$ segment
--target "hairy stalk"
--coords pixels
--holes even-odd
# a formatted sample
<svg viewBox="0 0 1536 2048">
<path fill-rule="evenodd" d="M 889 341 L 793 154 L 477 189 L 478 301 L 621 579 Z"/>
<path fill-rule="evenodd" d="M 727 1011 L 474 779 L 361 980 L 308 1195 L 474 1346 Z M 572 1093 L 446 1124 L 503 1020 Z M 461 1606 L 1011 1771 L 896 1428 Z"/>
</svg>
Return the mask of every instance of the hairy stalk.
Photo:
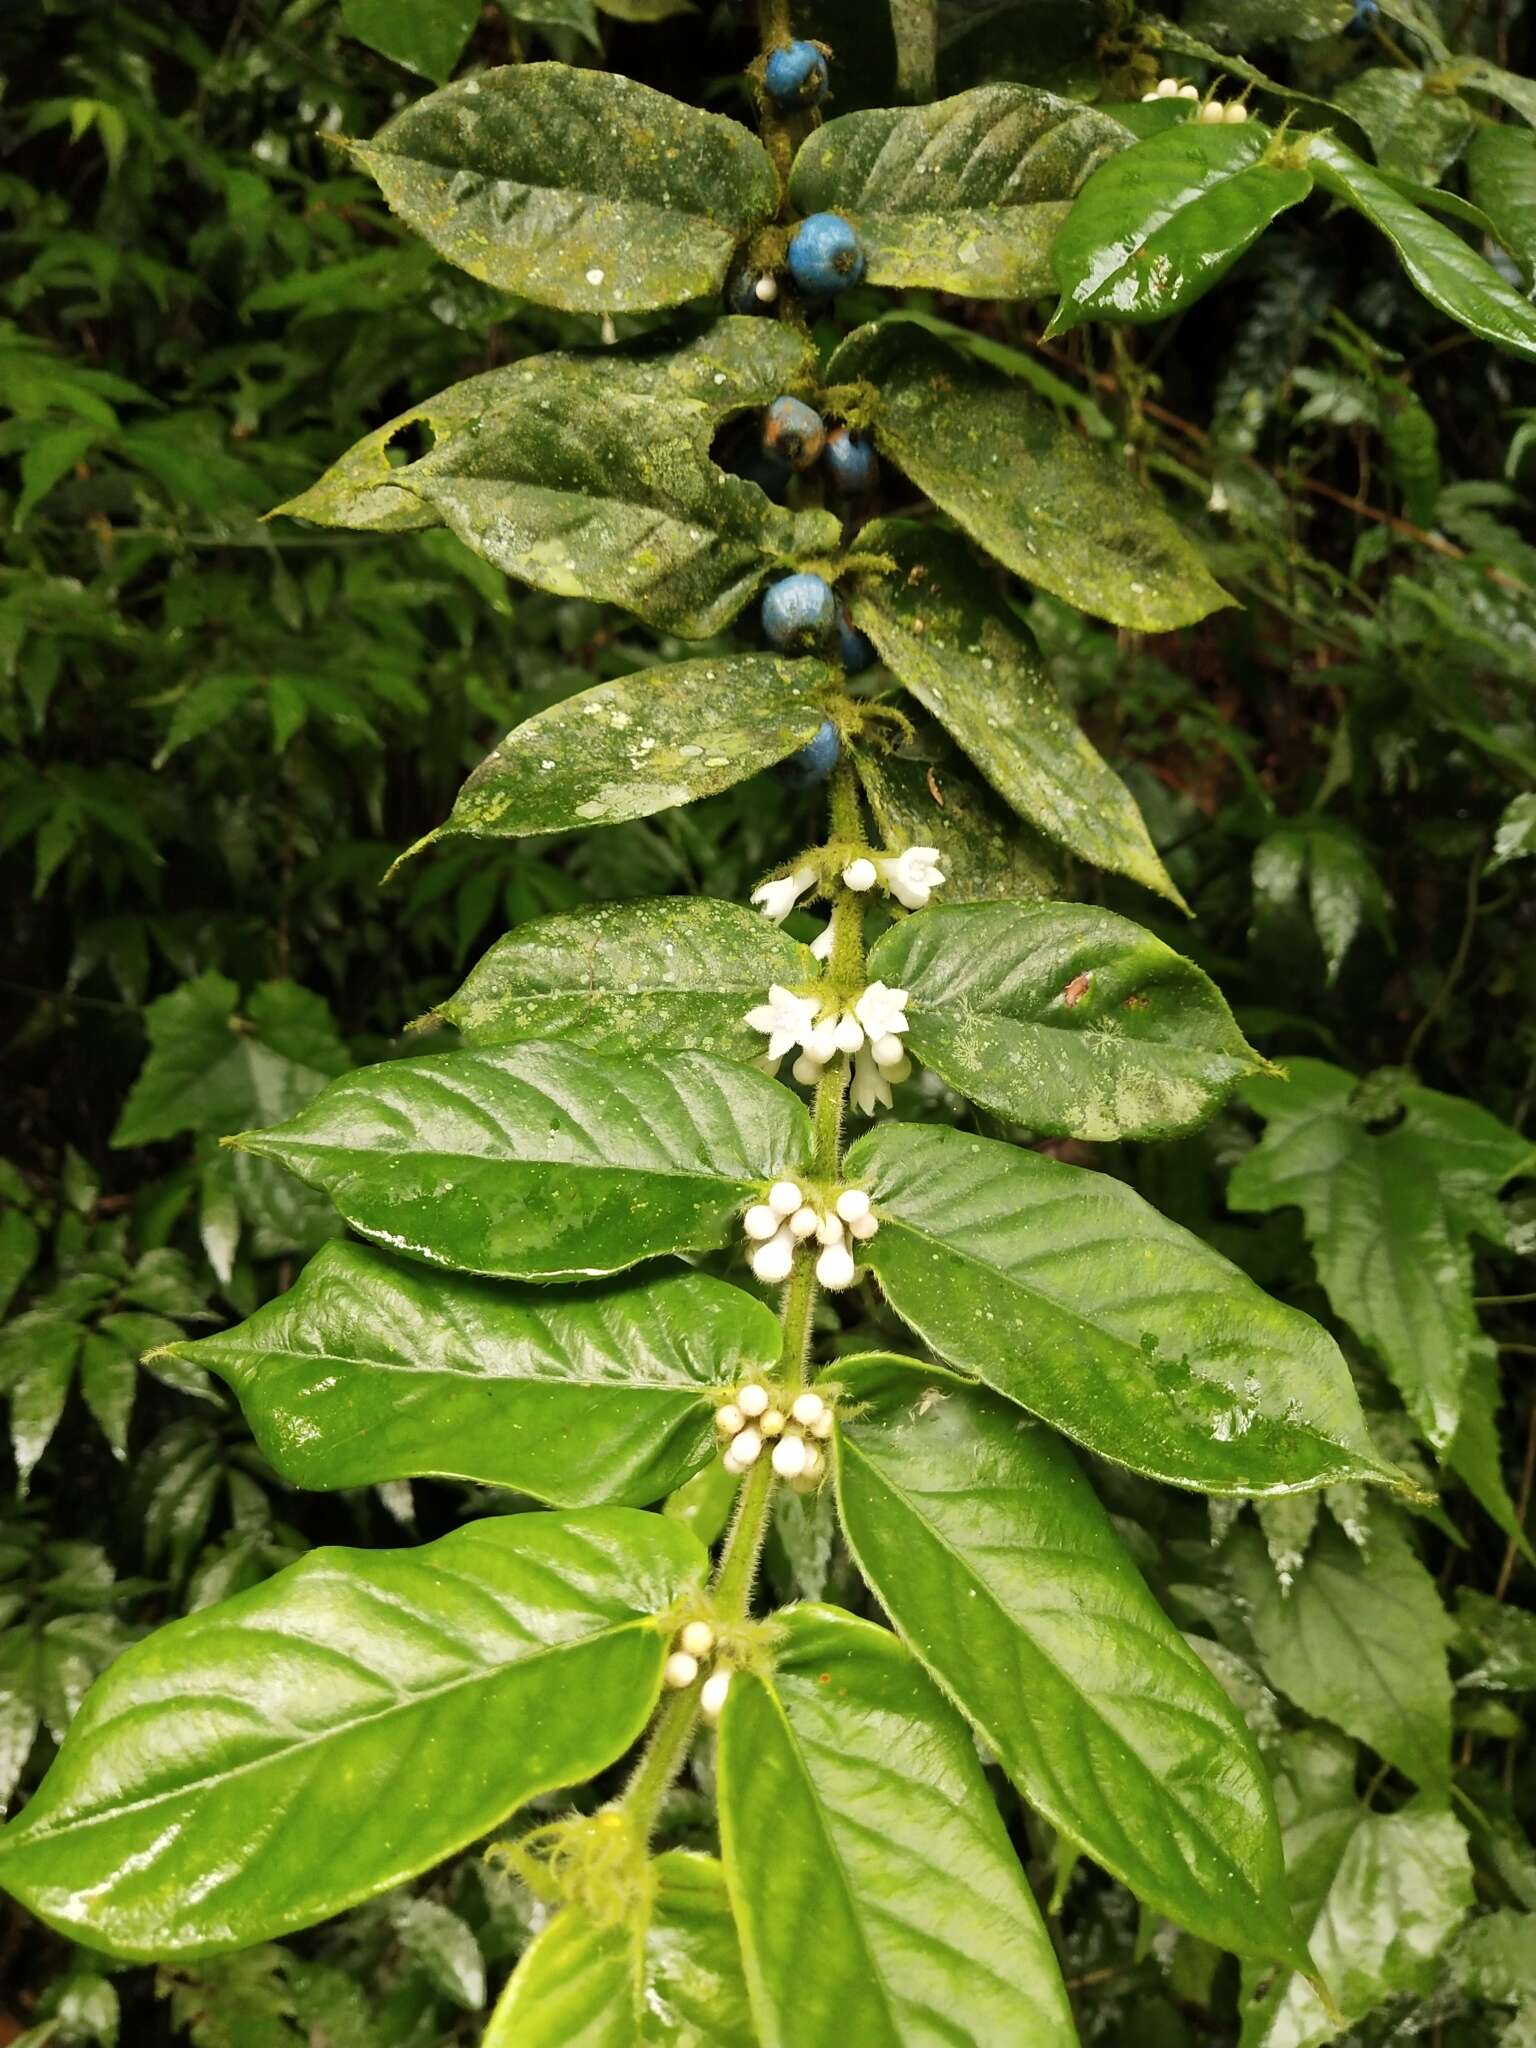
<svg viewBox="0 0 1536 2048">
<path fill-rule="evenodd" d="M 759 120 L 762 139 L 775 169 L 779 194 L 781 219 L 787 206 L 789 182 L 795 149 L 788 118 L 770 99 L 760 83 L 760 73 L 757 93 Z M 793 39 L 791 0 L 758 0 L 757 14 L 762 58 Z"/>
</svg>

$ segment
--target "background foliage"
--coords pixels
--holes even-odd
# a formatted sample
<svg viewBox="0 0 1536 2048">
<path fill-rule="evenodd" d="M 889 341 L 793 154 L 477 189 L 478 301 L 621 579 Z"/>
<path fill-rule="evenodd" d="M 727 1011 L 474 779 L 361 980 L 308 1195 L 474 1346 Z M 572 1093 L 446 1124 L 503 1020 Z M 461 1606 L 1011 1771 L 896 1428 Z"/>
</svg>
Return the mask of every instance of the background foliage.
<svg viewBox="0 0 1536 2048">
<path fill-rule="evenodd" d="M 423 86 L 387 49 L 431 74 L 554 51 L 737 113 L 751 40 L 732 11 L 544 0 L 463 13 L 464 48 L 403 46 L 380 0 L 97 6 L 56 0 L 6 24 L 3 191 L 12 213 L 1 331 L 11 480 L 0 613 L 8 1138 L 0 1220 L 0 1392 L 8 1396 L 15 1497 L 0 1528 L 0 1795 L 33 1785 L 91 1678 L 142 1631 L 258 1580 L 320 1541 L 437 1536 L 486 1503 L 462 1488 L 394 1485 L 332 1497 L 289 1494 L 266 1468 L 230 1398 L 191 1366 L 142 1354 L 250 1312 L 337 1226 L 326 1204 L 217 1136 L 285 1116 L 349 1064 L 387 1054 L 506 924 L 595 898 L 701 890 L 737 897 L 808 830 L 805 794 L 783 777 L 576 840 L 449 843 L 380 891 L 382 869 L 446 814 L 462 777 L 507 728 L 588 684 L 685 651 L 606 610 L 509 586 L 443 531 L 373 537 L 261 522 L 362 433 L 460 377 L 604 333 L 597 317 L 534 309 L 454 272 L 406 235 L 323 137 L 368 134 Z M 1048 394 L 1090 439 L 1127 438 L 1243 604 L 1179 635 L 1115 635 L 1040 594 L 1020 602 L 1093 741 L 1133 786 L 1193 921 L 1087 870 L 1065 890 L 1134 914 L 1217 976 L 1249 1037 L 1292 1070 L 1193 1140 L 1157 1148 L 1074 1145 L 1341 1335 L 1384 1449 L 1443 1475 L 1443 1502 L 1408 1524 L 1347 1494 L 1238 1511 L 1092 1468 L 1149 1581 L 1249 1712 L 1300 1827 L 1390 1794 L 1316 1863 L 1360 1985 L 1350 2040 L 1536 2040 L 1536 1775 L 1524 1713 L 1536 1681 L 1536 1573 L 1513 1533 L 1532 1492 L 1535 1204 L 1517 1179 L 1530 1157 L 1489 1130 L 1527 1131 L 1535 1088 L 1536 558 L 1529 536 L 1536 378 L 1427 309 L 1365 226 L 1315 200 L 1295 211 L 1194 310 L 1150 332 L 1083 327 L 1036 352 L 1044 311 L 907 293 L 906 312 Z M 0 1928 L 0 2038 L 350 2045 L 468 2042 L 531 1925 L 531 1902 L 501 1868 L 472 1856 L 311 1936 L 216 1963 L 111 1973 L 9 1910 Z M 1379 163 L 1474 194 L 1536 192 L 1529 130 L 1491 125 L 1487 92 L 1418 83 L 1440 46 L 1521 73 L 1533 64 L 1523 9 L 1497 0 L 1393 5 L 1364 37 L 1339 34 L 1347 8 L 1190 0 L 1163 51 L 1133 7 L 951 3 L 940 10 L 939 89 L 1013 76 L 1091 99 L 1206 72 L 1198 47 L 1242 47 L 1282 83 L 1350 105 Z M 1236 1969 L 1090 1870 L 1055 1869 L 1048 1833 L 1006 1806 L 1058 1939 L 1086 2041 L 1238 2041 Z M 896 50 L 854 0 L 828 0 L 804 24 L 845 49 L 837 107 L 892 102 Z M 778 1526 L 769 1570 L 782 1595 L 857 1597 L 825 1522 L 797 1508 Z M 1434 1369 L 1452 1355 L 1474 1395 L 1455 1429 L 1438 1427 Z M 1410 1791 L 1451 1785 L 1455 1821 L 1415 1831 Z M 1341 1107 L 1337 1070 L 1377 1077 L 1362 1115 Z M 1378 1948 L 1365 1935 L 1382 1898 L 1409 1899 Z M 700 1816 L 676 1795 L 671 1838 L 692 1843 Z M 1531 277 L 1530 212 L 1506 228 Z M 936 1082 L 918 1113 L 958 1113 Z"/>
</svg>

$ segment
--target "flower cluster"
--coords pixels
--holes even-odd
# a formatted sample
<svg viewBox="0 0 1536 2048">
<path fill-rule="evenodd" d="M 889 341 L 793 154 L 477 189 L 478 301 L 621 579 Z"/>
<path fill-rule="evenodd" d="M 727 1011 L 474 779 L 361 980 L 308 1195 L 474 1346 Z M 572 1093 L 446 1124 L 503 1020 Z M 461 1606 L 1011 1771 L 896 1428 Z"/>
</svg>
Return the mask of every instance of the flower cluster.
<svg viewBox="0 0 1536 2048">
<path fill-rule="evenodd" d="M 940 857 L 938 848 L 912 845 L 898 854 L 859 855 L 842 870 L 843 885 L 858 894 L 880 885 L 909 911 L 926 907 L 934 890 L 946 880 L 938 865 Z M 815 863 L 803 862 L 785 875 L 766 880 L 753 891 L 750 899 L 772 923 L 782 923 L 821 877 Z"/>
<path fill-rule="evenodd" d="M 772 1467 L 778 1477 L 794 1484 L 799 1491 L 811 1491 L 820 1483 L 825 1461 L 821 1446 L 833 1432 L 833 1413 L 820 1393 L 803 1391 L 784 1409 L 779 1408 L 768 1389 L 756 1382 L 743 1385 L 717 1413 L 716 1424 L 725 1442 L 723 1461 L 728 1472 L 738 1476 L 758 1461 L 767 1446 Z"/>
<path fill-rule="evenodd" d="M 797 1244 L 814 1238 L 821 1248 L 816 1267 L 817 1280 L 829 1290 L 840 1291 L 853 1285 L 857 1267 L 847 1240 L 866 1241 L 879 1229 L 867 1194 L 862 1189 L 844 1188 L 830 1207 L 822 1208 L 795 1183 L 784 1179 L 772 1185 L 765 1201 L 747 1209 L 742 1226 L 755 1247 L 751 1255 L 752 1272 L 762 1281 L 774 1284 L 789 1277 Z"/>
<path fill-rule="evenodd" d="M 890 1083 L 906 1079 L 912 1070 L 901 1036 L 910 1029 L 906 1011 L 908 991 L 878 982 L 868 985 L 852 1003 L 840 1003 L 817 993 L 806 997 L 777 984 L 770 987 L 767 1002 L 745 1013 L 748 1028 L 766 1033 L 769 1041 L 763 1068 L 774 1073 L 783 1057 L 793 1048 L 801 1049 L 792 1071 L 796 1080 L 814 1086 L 828 1063 L 842 1052 L 855 1055 L 853 1094 L 855 1104 L 872 1114 L 864 1099 L 891 1102 Z"/>
<path fill-rule="evenodd" d="M 1223 105 L 1213 99 L 1204 103 L 1200 108 L 1198 119 L 1207 124 L 1229 123 L 1238 124 L 1248 120 L 1248 107 L 1241 102 L 1236 101 Z M 1144 103 L 1174 98 L 1197 101 L 1201 98 L 1199 87 L 1170 77 L 1163 77 L 1155 88 L 1141 96 Z"/>
<path fill-rule="evenodd" d="M 695 1620 L 685 1625 L 678 1636 L 677 1646 L 665 1661 L 664 1684 L 672 1690 L 686 1690 L 697 1681 L 703 1663 L 716 1648 L 715 1631 L 707 1621 Z M 716 1665 L 705 1678 L 700 1693 L 700 1711 L 706 1722 L 717 1722 L 728 1694 L 732 1675 L 729 1669 Z"/>
</svg>

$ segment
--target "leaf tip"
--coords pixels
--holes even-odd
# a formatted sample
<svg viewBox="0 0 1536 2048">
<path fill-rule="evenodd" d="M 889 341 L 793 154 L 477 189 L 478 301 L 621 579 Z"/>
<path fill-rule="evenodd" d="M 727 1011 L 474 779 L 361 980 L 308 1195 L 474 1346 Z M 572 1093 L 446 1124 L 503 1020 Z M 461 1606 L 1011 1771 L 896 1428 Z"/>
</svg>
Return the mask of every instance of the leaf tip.
<svg viewBox="0 0 1536 2048">
<path fill-rule="evenodd" d="M 389 884 L 401 869 L 410 861 L 437 841 L 443 828 L 435 828 L 409 846 L 393 861 L 380 878 L 380 887 Z"/>
</svg>

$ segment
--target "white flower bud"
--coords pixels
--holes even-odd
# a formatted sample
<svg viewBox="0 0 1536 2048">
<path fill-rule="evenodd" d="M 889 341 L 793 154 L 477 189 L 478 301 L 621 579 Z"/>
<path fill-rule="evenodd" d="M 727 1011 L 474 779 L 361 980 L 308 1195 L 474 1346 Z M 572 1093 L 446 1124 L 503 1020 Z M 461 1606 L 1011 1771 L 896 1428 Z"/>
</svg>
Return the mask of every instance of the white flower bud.
<svg viewBox="0 0 1536 2048">
<path fill-rule="evenodd" d="M 725 1454 L 724 1462 L 735 1471 L 743 1471 L 756 1462 L 763 1449 L 763 1440 L 758 1430 L 748 1427 L 733 1439 Z"/>
<path fill-rule="evenodd" d="M 784 1436 L 774 1447 L 771 1460 L 774 1472 L 782 1479 L 793 1480 L 799 1477 L 804 1470 L 807 1460 L 807 1447 L 802 1436 Z"/>
<path fill-rule="evenodd" d="M 768 1284 L 776 1284 L 787 1279 L 792 1269 L 796 1241 L 787 1230 L 781 1229 L 773 1239 L 759 1247 L 753 1254 L 750 1262 L 753 1273 L 761 1281 Z"/>
<path fill-rule="evenodd" d="M 843 870 L 842 878 L 845 885 L 855 893 L 863 893 L 873 888 L 879 878 L 878 871 L 872 861 L 864 857 L 858 857 Z"/>
<path fill-rule="evenodd" d="M 749 1207 L 743 1218 L 743 1228 L 748 1238 L 765 1242 L 776 1234 L 781 1219 L 767 1203 L 759 1203 Z"/>
<path fill-rule="evenodd" d="M 848 1053 L 856 1052 L 864 1043 L 865 1033 L 857 1018 L 850 1012 L 845 1012 L 837 1021 L 834 1032 L 834 1040 L 837 1050 Z"/>
<path fill-rule="evenodd" d="M 795 1061 L 791 1070 L 793 1078 L 804 1085 L 813 1086 L 820 1082 L 825 1064 L 808 1053 L 802 1053 Z"/>
<path fill-rule="evenodd" d="M 768 1191 L 767 1206 L 780 1218 L 787 1217 L 802 1205 L 803 1198 L 800 1187 L 792 1181 L 781 1180 L 774 1183 Z"/>
<path fill-rule="evenodd" d="M 822 1453 L 814 1443 L 806 1443 L 806 1458 L 802 1474 L 804 1480 L 813 1481 L 819 1478 L 824 1468 L 825 1461 Z"/>
<path fill-rule="evenodd" d="M 1198 100 L 1200 96 L 1198 87 L 1191 83 L 1184 83 L 1178 87 L 1177 97 L 1188 100 Z"/>
<path fill-rule="evenodd" d="M 821 1218 L 818 1223 L 816 1234 L 818 1242 L 824 1246 L 841 1243 L 845 1234 L 843 1222 L 833 1213 Z"/>
<path fill-rule="evenodd" d="M 754 297 L 764 305 L 775 303 L 779 295 L 779 285 L 776 277 L 770 274 L 759 278 L 754 287 Z"/>
<path fill-rule="evenodd" d="M 1170 77 L 1161 78 L 1156 88 L 1156 96 L 1162 98 L 1177 97 L 1179 92 L 1179 81 Z"/>
<path fill-rule="evenodd" d="M 1224 118 L 1227 124 L 1236 124 L 1246 122 L 1249 117 L 1249 110 L 1246 104 L 1234 101 L 1226 107 Z"/>
<path fill-rule="evenodd" d="M 792 1404 L 791 1413 L 793 1419 L 803 1427 L 810 1428 L 825 1411 L 826 1404 L 820 1395 L 812 1391 L 807 1391 L 798 1396 Z"/>
<path fill-rule="evenodd" d="M 840 1244 L 832 1244 L 822 1251 L 816 1266 L 817 1278 L 823 1286 L 832 1291 L 840 1291 L 852 1285 L 856 1276 L 855 1260 L 846 1247 Z"/>
<path fill-rule="evenodd" d="M 767 1439 L 777 1438 L 783 1433 L 786 1423 L 785 1415 L 776 1408 L 769 1408 L 760 1419 L 758 1426 L 762 1435 Z"/>
<path fill-rule="evenodd" d="M 707 1656 L 715 1645 L 715 1634 L 711 1624 L 702 1620 L 696 1620 L 686 1625 L 681 1632 L 679 1639 L 682 1650 L 697 1658 Z"/>
<path fill-rule="evenodd" d="M 810 944 L 810 950 L 814 958 L 824 963 L 830 960 L 833 951 L 834 935 L 833 928 L 830 922 Z"/>
<path fill-rule="evenodd" d="M 1218 124 L 1225 121 L 1225 112 L 1223 106 L 1214 101 L 1208 101 L 1199 108 L 1198 120 L 1204 124 Z"/>
<path fill-rule="evenodd" d="M 697 1656 L 680 1649 L 667 1658 L 664 1668 L 664 1683 L 669 1689 L 680 1690 L 685 1689 L 693 1684 L 698 1675 L 699 1665 Z"/>
<path fill-rule="evenodd" d="M 723 1710 L 730 1688 L 732 1674 L 728 1671 L 715 1670 L 705 1681 L 700 1694 L 700 1710 L 705 1721 L 712 1724 L 717 1722 Z"/>
<path fill-rule="evenodd" d="M 910 1078 L 913 1069 L 911 1059 L 903 1056 L 898 1062 L 888 1067 L 879 1069 L 892 1084 L 900 1084 Z"/>
<path fill-rule="evenodd" d="M 839 1195 L 836 1202 L 836 1212 L 840 1218 L 850 1225 L 869 1214 L 871 1209 L 871 1200 L 866 1191 L 855 1188 L 845 1188 Z"/>
<path fill-rule="evenodd" d="M 735 1403 L 727 1403 L 718 1410 L 715 1418 L 717 1428 L 726 1436 L 736 1436 L 745 1425 L 746 1418 L 740 1408 Z"/>
<path fill-rule="evenodd" d="M 825 1441 L 831 1437 L 835 1424 L 835 1419 L 832 1411 L 828 1408 L 810 1427 L 810 1435 L 819 1441 Z"/>
<path fill-rule="evenodd" d="M 817 1230 L 820 1218 L 816 1209 L 808 1204 L 799 1208 L 789 1220 L 788 1227 L 795 1238 L 803 1240 L 813 1235 Z"/>
<path fill-rule="evenodd" d="M 866 1242 L 876 1234 L 879 1228 L 878 1220 L 871 1212 L 854 1219 L 848 1226 L 850 1235 L 859 1242 Z"/>
<path fill-rule="evenodd" d="M 821 1020 L 812 1028 L 804 1042 L 806 1054 L 823 1066 L 831 1061 L 838 1051 L 836 1018 L 829 1017 Z"/>
<path fill-rule="evenodd" d="M 901 1037 L 894 1033 L 889 1033 L 872 1043 L 871 1053 L 876 1064 L 887 1071 L 902 1063 L 906 1056 L 904 1045 Z"/>
<path fill-rule="evenodd" d="M 745 1415 L 754 1420 L 764 1414 L 772 1403 L 768 1391 L 761 1384 L 753 1382 L 745 1385 L 738 1391 L 737 1404 Z"/>
</svg>

